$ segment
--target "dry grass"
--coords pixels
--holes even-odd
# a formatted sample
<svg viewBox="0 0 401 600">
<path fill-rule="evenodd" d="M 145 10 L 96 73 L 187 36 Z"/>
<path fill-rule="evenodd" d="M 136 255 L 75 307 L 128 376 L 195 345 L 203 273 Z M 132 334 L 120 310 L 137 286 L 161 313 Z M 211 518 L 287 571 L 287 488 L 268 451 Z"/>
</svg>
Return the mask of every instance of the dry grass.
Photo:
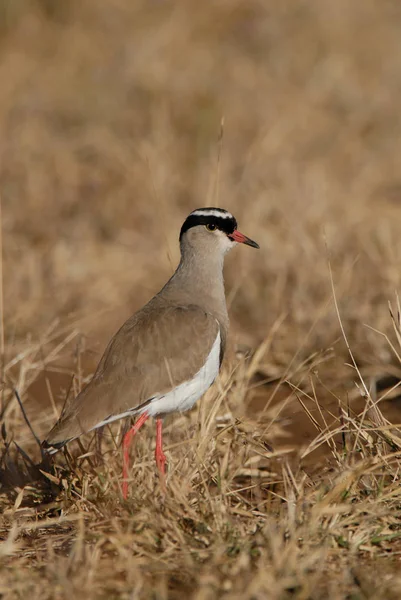
<svg viewBox="0 0 401 600">
<path fill-rule="evenodd" d="M 42 0 L 0 0 L 0 186 L 2 209 L 1 422 L 0 469 L 0 594 L 4 598 L 126 598 L 373 599 L 400 599 L 400 500 L 401 412 L 397 389 L 401 372 L 401 334 L 396 292 L 400 290 L 401 140 L 401 11 L 396 1 L 264 0 L 177 1 L 72 0 L 60 4 Z M 38 447 L 24 420 L 13 390 L 18 389 L 33 430 L 42 438 L 53 422 L 70 387 L 76 392 L 90 374 L 107 339 L 129 314 L 142 305 L 170 275 L 178 257 L 177 230 L 190 209 L 213 203 L 226 207 L 237 216 L 242 230 L 261 244 L 259 253 L 241 247 L 227 258 L 226 279 L 232 325 L 230 353 L 220 381 L 192 413 L 173 417 L 167 423 L 168 496 L 162 497 L 153 462 L 153 428 L 150 424 L 136 440 L 130 499 L 124 504 L 119 490 L 121 454 L 119 426 L 104 431 L 101 439 L 86 438 L 40 472 Z"/>
</svg>

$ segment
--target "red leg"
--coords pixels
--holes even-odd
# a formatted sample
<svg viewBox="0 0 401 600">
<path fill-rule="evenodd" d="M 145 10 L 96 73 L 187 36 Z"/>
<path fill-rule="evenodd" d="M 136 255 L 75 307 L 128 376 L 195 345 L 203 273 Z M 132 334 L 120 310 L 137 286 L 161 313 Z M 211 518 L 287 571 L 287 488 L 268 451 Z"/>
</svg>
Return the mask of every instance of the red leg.
<svg viewBox="0 0 401 600">
<path fill-rule="evenodd" d="M 138 419 L 134 425 L 125 435 L 123 441 L 123 477 L 122 490 L 123 498 L 127 500 L 128 494 L 128 480 L 127 482 L 129 471 L 129 449 L 132 438 L 140 429 L 145 422 L 148 418 L 148 415 L 145 411 Z"/>
<path fill-rule="evenodd" d="M 163 452 L 162 445 L 162 427 L 163 421 L 160 417 L 156 421 L 156 442 L 155 457 L 161 480 L 162 488 L 165 489 L 165 471 L 166 457 Z"/>
</svg>

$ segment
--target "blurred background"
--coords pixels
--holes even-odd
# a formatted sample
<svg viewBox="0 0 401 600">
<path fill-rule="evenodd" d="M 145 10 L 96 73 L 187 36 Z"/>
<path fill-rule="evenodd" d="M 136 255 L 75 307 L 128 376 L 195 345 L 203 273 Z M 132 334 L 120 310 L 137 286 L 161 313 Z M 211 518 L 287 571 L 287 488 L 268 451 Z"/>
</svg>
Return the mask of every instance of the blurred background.
<svg viewBox="0 0 401 600">
<path fill-rule="evenodd" d="M 33 343 L 46 343 L 50 332 L 66 337 L 68 328 L 79 328 L 95 364 L 109 336 L 165 283 L 179 259 L 178 232 L 188 212 L 200 206 L 217 205 L 234 212 L 242 231 L 260 243 L 260 252 L 238 247 L 227 259 L 225 270 L 234 344 L 254 348 L 267 338 L 269 343 L 265 375 L 278 376 L 294 361 L 299 364 L 315 353 L 332 352 L 321 368 L 336 377 L 348 356 L 332 301 L 329 259 L 342 321 L 359 365 L 372 371 L 398 370 L 386 338 L 375 330 L 393 335 L 387 304 L 400 287 L 401 147 L 401 4 L 395 0 L 280 0 L 218 0 L 202 3 L 191 0 L 64 0 L 0 0 L 0 187 L 2 203 L 4 320 L 6 365 Z"/>
</svg>

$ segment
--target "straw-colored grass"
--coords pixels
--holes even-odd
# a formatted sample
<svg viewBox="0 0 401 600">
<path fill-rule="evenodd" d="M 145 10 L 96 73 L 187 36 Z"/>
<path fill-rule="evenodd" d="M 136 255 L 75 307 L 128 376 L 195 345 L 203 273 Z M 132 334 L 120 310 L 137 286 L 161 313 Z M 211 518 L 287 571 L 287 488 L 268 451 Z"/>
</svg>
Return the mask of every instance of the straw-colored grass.
<svg viewBox="0 0 401 600">
<path fill-rule="evenodd" d="M 401 13 L 396 2 L 300 0 L 163 1 L 85 0 L 54 3 L 43 0 L 0 0 L 0 99 L 1 289 L 0 594 L 1 598 L 210 599 L 398 600 L 401 596 L 400 429 L 401 334 L 399 301 L 401 266 L 401 109 Z M 238 247 L 226 258 L 226 286 L 231 318 L 230 348 L 219 381 L 191 413 L 172 416 L 166 421 L 167 495 L 163 495 L 153 460 L 154 426 L 150 422 L 134 441 L 129 501 L 123 502 L 121 494 L 121 423 L 72 444 L 51 463 L 41 463 L 39 448 L 16 399 L 17 389 L 32 430 L 41 440 L 53 424 L 67 395 L 76 393 L 88 379 L 107 341 L 123 320 L 160 288 L 178 262 L 178 230 L 190 209 L 207 205 L 221 205 L 236 214 L 241 230 L 260 243 L 260 252 Z"/>
</svg>

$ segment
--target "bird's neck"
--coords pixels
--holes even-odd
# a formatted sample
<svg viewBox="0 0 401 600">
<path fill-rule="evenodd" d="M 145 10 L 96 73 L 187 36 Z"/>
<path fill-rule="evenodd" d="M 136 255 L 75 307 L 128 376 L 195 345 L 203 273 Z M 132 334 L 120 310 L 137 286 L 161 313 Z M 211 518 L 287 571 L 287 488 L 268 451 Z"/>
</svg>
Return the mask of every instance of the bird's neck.
<svg viewBox="0 0 401 600">
<path fill-rule="evenodd" d="M 223 273 L 224 257 L 221 255 L 215 255 L 201 256 L 187 248 L 185 253 L 181 255 L 181 260 L 175 272 L 162 291 L 163 296 L 170 300 L 177 296 L 186 303 L 199 305 L 207 311 L 214 315 L 217 319 L 223 323 L 228 322 L 224 285 Z"/>
</svg>

